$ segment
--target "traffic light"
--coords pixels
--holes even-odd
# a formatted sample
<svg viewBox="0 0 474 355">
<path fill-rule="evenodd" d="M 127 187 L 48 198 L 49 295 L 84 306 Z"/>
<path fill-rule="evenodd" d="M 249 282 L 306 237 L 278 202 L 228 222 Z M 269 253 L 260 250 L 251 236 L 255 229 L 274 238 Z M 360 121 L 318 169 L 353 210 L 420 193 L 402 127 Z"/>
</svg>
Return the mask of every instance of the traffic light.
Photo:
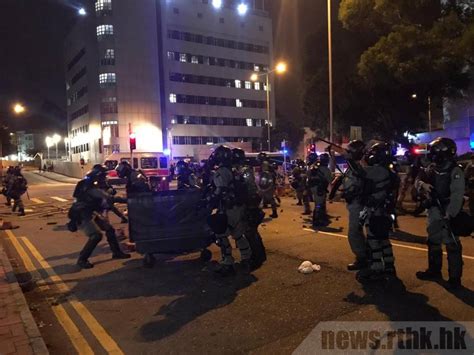
<svg viewBox="0 0 474 355">
<path fill-rule="evenodd" d="M 313 142 L 312 144 L 309 144 L 307 150 L 308 153 L 316 153 L 316 146 Z"/>
<path fill-rule="evenodd" d="M 130 149 L 131 151 L 136 149 L 136 137 L 135 133 L 130 133 L 129 138 Z"/>
</svg>

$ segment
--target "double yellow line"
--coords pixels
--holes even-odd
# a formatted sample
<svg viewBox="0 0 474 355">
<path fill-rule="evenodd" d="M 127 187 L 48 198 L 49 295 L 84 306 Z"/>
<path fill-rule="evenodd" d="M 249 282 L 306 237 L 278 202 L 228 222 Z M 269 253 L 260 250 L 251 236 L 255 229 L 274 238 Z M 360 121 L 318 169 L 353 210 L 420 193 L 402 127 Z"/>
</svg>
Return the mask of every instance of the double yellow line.
<svg viewBox="0 0 474 355">
<path fill-rule="evenodd" d="M 25 237 L 21 237 L 17 238 L 12 231 L 6 230 L 9 239 L 22 259 L 26 269 L 35 279 L 39 280 L 38 284 L 42 290 L 50 290 L 49 283 L 54 283 L 61 292 L 66 294 L 70 292 L 70 288 L 63 281 L 30 241 Z M 119 355 L 123 353 L 117 344 L 89 311 L 73 294 L 67 297 L 68 302 L 80 317 L 103 348 L 110 354 L 114 354 Z M 69 315 L 63 305 L 59 304 L 51 306 L 58 321 L 66 332 L 78 354 L 84 355 L 94 354 L 94 352 L 81 332 Z M 46 278 L 42 279 L 41 274 L 26 251 L 22 244 L 24 244 L 36 261 L 47 274 Z"/>
</svg>

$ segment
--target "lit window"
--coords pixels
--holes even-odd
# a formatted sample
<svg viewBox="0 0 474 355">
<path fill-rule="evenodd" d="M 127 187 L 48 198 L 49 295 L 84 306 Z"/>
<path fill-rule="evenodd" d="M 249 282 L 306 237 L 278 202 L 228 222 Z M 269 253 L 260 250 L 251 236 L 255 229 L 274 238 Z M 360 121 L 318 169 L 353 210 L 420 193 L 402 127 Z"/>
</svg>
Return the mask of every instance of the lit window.
<svg viewBox="0 0 474 355">
<path fill-rule="evenodd" d="M 239 15 L 243 16 L 247 13 L 248 9 L 248 5 L 245 3 L 240 3 L 237 7 L 237 11 Z"/>
<path fill-rule="evenodd" d="M 254 70 L 255 72 L 259 72 L 260 70 L 260 66 L 256 65 L 254 65 Z"/>
<path fill-rule="evenodd" d="M 176 103 L 177 101 L 177 95 L 173 93 L 169 94 L 169 99 L 170 103 Z"/>
<path fill-rule="evenodd" d="M 262 125 L 262 120 L 261 119 L 257 119 L 256 122 L 256 127 L 261 127 Z"/>
<path fill-rule="evenodd" d="M 114 31 L 113 29 L 113 25 L 99 25 L 101 26 L 97 26 L 96 30 L 97 32 L 97 36 L 112 35 L 113 35 Z"/>
<path fill-rule="evenodd" d="M 236 107 L 243 107 L 243 104 L 241 100 L 240 99 L 236 99 Z"/>
<path fill-rule="evenodd" d="M 116 102 L 117 100 L 117 98 L 115 97 L 104 97 L 103 99 L 102 97 L 102 102 Z"/>
<path fill-rule="evenodd" d="M 115 58 L 115 54 L 114 49 L 106 49 L 105 54 L 105 58 L 108 59 L 113 59 Z"/>
<path fill-rule="evenodd" d="M 99 75 L 99 82 L 101 86 L 102 87 L 111 86 L 115 85 L 116 81 L 116 74 L 114 73 L 104 73 Z"/>
<path fill-rule="evenodd" d="M 175 56 L 175 53 L 172 51 L 168 51 L 167 54 L 168 59 L 170 60 L 174 60 Z"/>
<path fill-rule="evenodd" d="M 112 0 L 97 0 L 95 4 L 95 10 L 98 11 L 108 10 L 112 10 Z"/>
<path fill-rule="evenodd" d="M 260 82 L 255 82 L 254 85 L 255 90 L 261 90 Z"/>
<path fill-rule="evenodd" d="M 247 89 L 251 89 L 252 87 L 252 83 L 249 81 L 245 81 L 245 88 Z"/>
<path fill-rule="evenodd" d="M 241 88 L 241 81 L 239 80 L 235 80 L 235 87 L 237 88 Z"/>
<path fill-rule="evenodd" d="M 198 61 L 198 57 L 196 56 L 192 56 L 191 59 L 191 63 L 196 64 L 200 63 Z"/>
<path fill-rule="evenodd" d="M 248 127 L 254 126 L 253 125 L 253 120 L 251 119 L 246 119 L 246 123 Z"/>
<path fill-rule="evenodd" d="M 183 63 L 187 62 L 187 55 L 185 53 L 181 53 L 180 56 L 180 62 L 185 62 Z"/>
</svg>

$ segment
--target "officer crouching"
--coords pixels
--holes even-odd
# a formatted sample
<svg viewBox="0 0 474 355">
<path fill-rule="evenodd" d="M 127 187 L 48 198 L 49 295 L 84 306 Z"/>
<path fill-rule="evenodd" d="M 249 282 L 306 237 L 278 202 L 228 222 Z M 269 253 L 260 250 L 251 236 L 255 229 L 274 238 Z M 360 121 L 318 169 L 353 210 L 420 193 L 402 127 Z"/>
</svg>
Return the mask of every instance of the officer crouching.
<svg viewBox="0 0 474 355">
<path fill-rule="evenodd" d="M 106 218 L 101 213 L 113 202 L 122 203 L 126 200 L 109 194 L 100 187 L 104 185 L 107 169 L 98 163 L 76 186 L 73 196 L 75 200 L 69 211 L 69 217 L 71 220 L 68 225 L 70 231 L 76 231 L 78 227 L 90 238 L 81 251 L 77 263 L 81 268 L 88 269 L 94 266 L 88 260 L 96 247 L 103 238 L 102 231 L 104 231 L 111 250 L 113 259 L 125 259 L 130 258 L 130 254 L 124 253 L 121 249 L 116 237 L 115 230 Z"/>
<path fill-rule="evenodd" d="M 418 178 L 415 184 L 417 188 L 429 194 L 431 200 L 428 206 L 428 270 L 416 272 L 417 277 L 422 280 L 442 280 L 442 243 L 445 244 L 448 258 L 449 288 L 456 289 L 461 287 L 461 280 L 463 268 L 462 253 L 462 247 L 459 237 L 450 225 L 450 221 L 462 211 L 465 186 L 464 174 L 461 168 L 456 164 L 455 159 L 457 148 L 455 142 L 448 138 L 438 138 L 430 144 L 429 158 L 434 162 L 434 167 L 424 181 Z"/>
</svg>

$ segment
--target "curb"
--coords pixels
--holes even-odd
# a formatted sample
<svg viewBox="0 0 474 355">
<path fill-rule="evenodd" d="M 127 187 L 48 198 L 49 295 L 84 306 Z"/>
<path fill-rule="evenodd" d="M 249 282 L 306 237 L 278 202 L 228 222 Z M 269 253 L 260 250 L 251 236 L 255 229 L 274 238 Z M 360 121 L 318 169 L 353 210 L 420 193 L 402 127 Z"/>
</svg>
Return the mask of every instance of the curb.
<svg viewBox="0 0 474 355">
<path fill-rule="evenodd" d="M 9 297 L 12 297 L 15 301 L 15 303 L 18 308 L 25 331 L 29 339 L 29 344 L 31 347 L 34 354 L 39 355 L 47 355 L 49 352 L 46 346 L 39 330 L 29 308 L 25 298 L 16 278 L 9 260 L 2 246 L 0 244 L 0 267 L 4 267 L 7 282 L 10 287 L 10 292 Z"/>
<path fill-rule="evenodd" d="M 76 184 L 76 183 L 81 180 L 76 178 L 65 176 L 64 177 L 74 181 L 68 181 L 62 180 L 58 178 L 53 177 L 38 173 L 33 171 L 32 173 L 39 176 L 58 182 L 68 184 Z"/>
</svg>

